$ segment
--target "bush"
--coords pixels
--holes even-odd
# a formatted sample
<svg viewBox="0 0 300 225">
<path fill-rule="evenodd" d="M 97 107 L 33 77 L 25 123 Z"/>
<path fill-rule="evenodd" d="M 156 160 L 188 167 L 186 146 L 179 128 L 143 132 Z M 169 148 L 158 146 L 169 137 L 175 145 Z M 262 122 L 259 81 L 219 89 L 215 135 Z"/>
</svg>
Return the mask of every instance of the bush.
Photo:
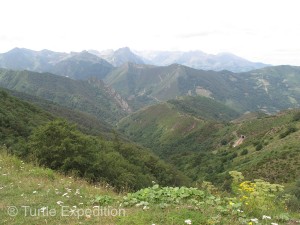
<svg viewBox="0 0 300 225">
<path fill-rule="evenodd" d="M 280 134 L 280 137 L 281 139 L 284 138 L 290 134 L 296 132 L 297 130 L 297 128 L 293 126 L 292 126 L 288 127 L 288 128 L 285 132 Z"/>
<path fill-rule="evenodd" d="M 260 143 L 256 145 L 256 151 L 260 151 L 263 147 L 264 146 Z"/>
<path fill-rule="evenodd" d="M 247 149 L 243 149 L 243 150 L 240 155 L 247 155 L 248 154 L 248 150 Z"/>
</svg>

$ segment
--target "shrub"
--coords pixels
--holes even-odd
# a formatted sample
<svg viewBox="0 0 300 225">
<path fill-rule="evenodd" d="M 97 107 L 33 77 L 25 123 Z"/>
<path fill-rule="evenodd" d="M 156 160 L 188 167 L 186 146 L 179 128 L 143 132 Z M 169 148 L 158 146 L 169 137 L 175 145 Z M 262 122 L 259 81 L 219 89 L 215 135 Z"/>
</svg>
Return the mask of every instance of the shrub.
<svg viewBox="0 0 300 225">
<path fill-rule="evenodd" d="M 288 128 L 285 132 L 280 134 L 280 137 L 281 139 L 284 138 L 290 134 L 296 132 L 297 130 L 297 128 L 293 126 L 292 126 L 288 127 Z"/>
<path fill-rule="evenodd" d="M 260 151 L 263 147 L 264 146 L 260 143 L 256 145 L 256 151 Z"/>
<path fill-rule="evenodd" d="M 242 150 L 241 155 L 247 155 L 248 154 L 248 150 L 247 149 L 243 149 L 243 152 Z"/>
</svg>

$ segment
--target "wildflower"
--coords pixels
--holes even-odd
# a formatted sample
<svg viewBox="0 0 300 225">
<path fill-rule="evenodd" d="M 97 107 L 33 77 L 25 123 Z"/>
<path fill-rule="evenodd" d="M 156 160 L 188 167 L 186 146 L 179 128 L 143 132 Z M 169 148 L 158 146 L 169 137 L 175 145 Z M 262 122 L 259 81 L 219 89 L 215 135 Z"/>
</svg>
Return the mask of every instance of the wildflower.
<svg viewBox="0 0 300 225">
<path fill-rule="evenodd" d="M 271 225 L 280 225 L 277 223 L 271 223 Z"/>
<path fill-rule="evenodd" d="M 148 210 L 150 208 L 148 206 L 144 206 L 143 209 L 144 210 Z"/>
<path fill-rule="evenodd" d="M 253 225 L 253 223 L 251 222 L 249 222 L 248 225 Z"/>
<path fill-rule="evenodd" d="M 63 202 L 61 201 L 57 201 L 58 206 L 59 205 L 63 204 Z"/>
<path fill-rule="evenodd" d="M 79 195 L 80 194 L 80 190 L 78 189 L 76 189 L 75 195 Z"/>
<path fill-rule="evenodd" d="M 37 192 L 38 191 L 33 191 L 33 194 L 36 194 Z"/>
<path fill-rule="evenodd" d="M 239 209 L 237 209 L 237 213 L 238 212 L 242 213 L 245 212 Z"/>
<path fill-rule="evenodd" d="M 62 195 L 63 197 L 67 195 L 69 193 L 65 193 Z"/>
<path fill-rule="evenodd" d="M 262 219 L 271 219 L 271 217 L 269 216 L 263 215 Z"/>
<path fill-rule="evenodd" d="M 230 201 L 229 204 L 230 205 L 234 205 L 234 203 Z"/>
<path fill-rule="evenodd" d="M 253 221 L 251 222 L 258 223 L 258 219 L 256 218 L 252 219 L 249 220 Z"/>
<path fill-rule="evenodd" d="M 189 219 L 188 219 L 184 221 L 186 224 L 191 225 L 192 223 L 193 222 Z"/>
</svg>

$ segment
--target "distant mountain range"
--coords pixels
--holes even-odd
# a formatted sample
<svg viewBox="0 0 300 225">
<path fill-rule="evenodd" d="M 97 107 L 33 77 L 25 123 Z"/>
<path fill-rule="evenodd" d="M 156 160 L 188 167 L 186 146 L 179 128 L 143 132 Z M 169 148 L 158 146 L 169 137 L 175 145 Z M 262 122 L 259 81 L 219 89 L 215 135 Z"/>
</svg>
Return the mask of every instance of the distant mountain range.
<svg viewBox="0 0 300 225">
<path fill-rule="evenodd" d="M 114 67 L 106 61 L 96 56 L 85 51 L 78 53 L 73 52 L 69 54 L 65 53 L 53 52 L 48 50 L 36 51 L 31 50 L 22 48 L 15 48 L 8 52 L 0 54 L 0 68 L 3 68 L 17 70 L 28 70 L 38 72 L 48 72 L 63 76 L 69 77 L 75 79 L 86 79 L 91 77 L 95 77 L 99 79 L 103 79 Z"/>
<path fill-rule="evenodd" d="M 145 63 L 160 66 L 167 66 L 173 64 L 179 64 L 187 66 L 192 68 L 206 70 L 210 70 L 219 71 L 226 70 L 234 72 L 244 72 L 265 67 L 270 65 L 260 63 L 252 62 L 242 58 L 230 53 L 221 53 L 216 55 L 210 54 L 205 53 L 201 51 L 191 51 L 187 52 L 175 51 L 142 51 L 137 53 L 144 59 Z"/>
<path fill-rule="evenodd" d="M 141 57 L 133 53 L 128 47 L 123 47 L 125 48 L 121 48 L 115 51 L 111 50 L 101 51 L 101 52 L 94 50 L 90 50 L 89 52 L 98 56 L 99 57 L 104 59 L 114 66 L 117 67 L 129 62 L 137 64 L 144 64 L 144 62 Z"/>
<path fill-rule="evenodd" d="M 91 77 L 95 77 L 102 80 L 114 67 L 118 67 L 128 63 L 141 64 L 147 64 L 159 66 L 168 66 L 172 64 L 180 64 L 197 69 L 221 71 L 222 70 L 228 70 L 234 72 L 242 72 L 265 67 L 269 65 L 261 63 L 254 63 L 229 53 L 225 53 L 216 55 L 207 54 L 201 51 L 181 52 L 140 52 L 132 51 L 127 47 L 116 50 L 106 50 L 101 52 L 94 50 L 67 53 L 55 52 L 48 50 L 37 51 L 21 48 L 15 48 L 8 52 L 0 54 L 0 68 L 4 68 L 18 70 L 29 70 L 37 72 L 48 72 L 63 76 L 66 76 L 75 79 L 86 79 Z"/>
</svg>

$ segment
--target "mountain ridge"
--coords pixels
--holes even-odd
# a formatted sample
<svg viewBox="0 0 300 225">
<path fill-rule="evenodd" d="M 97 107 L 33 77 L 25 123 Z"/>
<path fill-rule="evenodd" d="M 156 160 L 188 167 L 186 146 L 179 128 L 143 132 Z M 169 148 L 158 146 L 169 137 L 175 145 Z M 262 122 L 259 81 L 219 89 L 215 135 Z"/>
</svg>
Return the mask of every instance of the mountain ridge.
<svg viewBox="0 0 300 225">
<path fill-rule="evenodd" d="M 75 109 L 94 115 L 99 119 L 112 124 L 131 111 L 130 107 L 126 105 L 126 101 L 111 88 L 106 86 L 101 80 L 96 80 L 96 79 L 87 81 L 81 80 L 75 80 L 65 77 L 48 73 L 40 73 L 28 71 L 16 71 L 0 69 L 0 85 L 1 87 L 35 96 L 60 104 L 71 109 Z"/>
<path fill-rule="evenodd" d="M 113 70 L 108 74 L 104 80 L 107 84 L 113 87 L 136 108 L 140 108 L 146 105 L 177 98 L 177 97 L 189 95 L 194 96 L 198 95 L 212 98 L 225 104 L 233 108 L 242 113 L 249 111 L 263 111 L 267 113 L 274 113 L 283 109 L 300 107 L 300 92 L 296 85 L 300 85 L 300 67 L 292 66 L 276 66 L 240 73 L 234 73 L 226 70 L 220 71 L 213 71 L 199 70 L 178 64 L 174 64 L 167 66 L 142 66 L 130 63 Z"/>
<path fill-rule="evenodd" d="M 135 51 L 142 56 L 148 64 L 151 64 L 159 66 L 167 66 L 176 63 L 184 65 L 192 68 L 206 70 L 212 70 L 217 71 L 228 70 L 232 72 L 245 72 L 256 69 L 258 69 L 271 65 L 256 62 L 252 62 L 241 57 L 235 55 L 231 53 L 225 53 L 227 52 L 216 54 L 208 54 L 198 50 L 193 51 L 186 51 L 188 52 L 179 51 Z"/>
</svg>

